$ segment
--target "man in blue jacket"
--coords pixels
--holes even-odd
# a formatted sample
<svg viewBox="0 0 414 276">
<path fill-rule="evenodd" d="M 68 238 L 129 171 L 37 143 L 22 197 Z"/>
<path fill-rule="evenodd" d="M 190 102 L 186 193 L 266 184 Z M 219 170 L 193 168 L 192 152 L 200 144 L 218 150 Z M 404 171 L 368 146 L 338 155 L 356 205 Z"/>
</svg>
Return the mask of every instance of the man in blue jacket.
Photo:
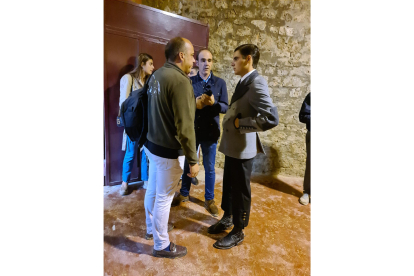
<svg viewBox="0 0 414 276">
<path fill-rule="evenodd" d="M 198 75 L 189 78 L 191 79 L 196 99 L 195 129 L 196 139 L 196 147 L 201 146 L 203 157 L 203 163 L 205 170 L 205 208 L 214 217 L 218 217 L 218 210 L 214 200 L 215 172 L 215 162 L 217 143 L 220 136 L 219 113 L 225 114 L 228 109 L 228 97 L 226 85 L 224 80 L 214 75 L 212 71 L 213 63 L 213 58 L 211 52 L 207 49 L 201 49 L 196 56 L 196 64 L 199 69 Z M 173 199 L 172 206 L 178 206 L 181 202 L 189 201 L 189 193 L 191 185 L 191 178 L 187 176 L 189 168 L 186 159 L 184 167 L 184 172 L 182 176 L 182 187 L 178 196 Z"/>
</svg>

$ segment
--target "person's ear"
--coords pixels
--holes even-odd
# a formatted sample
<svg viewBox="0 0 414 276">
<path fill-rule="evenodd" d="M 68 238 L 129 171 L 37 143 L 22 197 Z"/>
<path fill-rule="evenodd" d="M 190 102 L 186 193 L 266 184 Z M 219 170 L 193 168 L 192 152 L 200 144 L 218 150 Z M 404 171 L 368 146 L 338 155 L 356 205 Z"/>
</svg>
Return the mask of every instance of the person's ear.
<svg viewBox="0 0 414 276">
<path fill-rule="evenodd" d="M 179 52 L 179 56 L 181 62 L 182 61 L 184 60 L 184 53 L 183 52 Z"/>
<path fill-rule="evenodd" d="M 197 59 L 196 62 L 196 66 L 199 67 L 199 63 Z"/>
</svg>

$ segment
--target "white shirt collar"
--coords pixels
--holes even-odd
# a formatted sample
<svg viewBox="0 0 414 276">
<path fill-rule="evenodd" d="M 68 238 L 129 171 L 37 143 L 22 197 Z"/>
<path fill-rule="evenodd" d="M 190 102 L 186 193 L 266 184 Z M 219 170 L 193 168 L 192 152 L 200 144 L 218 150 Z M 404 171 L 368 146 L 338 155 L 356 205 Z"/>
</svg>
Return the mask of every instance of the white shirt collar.
<svg viewBox="0 0 414 276">
<path fill-rule="evenodd" d="M 244 81 L 248 76 L 256 70 L 257 69 L 253 69 L 253 70 L 247 73 L 241 78 L 240 83 Z"/>
</svg>

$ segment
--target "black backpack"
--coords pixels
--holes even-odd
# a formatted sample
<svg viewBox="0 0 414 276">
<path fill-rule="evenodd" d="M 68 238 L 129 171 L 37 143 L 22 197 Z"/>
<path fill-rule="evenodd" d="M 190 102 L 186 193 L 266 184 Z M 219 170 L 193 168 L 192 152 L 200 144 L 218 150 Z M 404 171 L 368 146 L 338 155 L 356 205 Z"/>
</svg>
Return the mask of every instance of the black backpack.
<svg viewBox="0 0 414 276">
<path fill-rule="evenodd" d="M 122 103 L 120 111 L 120 116 L 126 133 L 132 142 L 133 141 L 138 142 L 139 149 L 146 141 L 147 134 L 148 130 L 148 98 L 147 93 L 149 80 L 153 76 L 151 75 L 146 82 L 143 87 L 137 90 L 132 91 L 127 99 Z"/>
</svg>

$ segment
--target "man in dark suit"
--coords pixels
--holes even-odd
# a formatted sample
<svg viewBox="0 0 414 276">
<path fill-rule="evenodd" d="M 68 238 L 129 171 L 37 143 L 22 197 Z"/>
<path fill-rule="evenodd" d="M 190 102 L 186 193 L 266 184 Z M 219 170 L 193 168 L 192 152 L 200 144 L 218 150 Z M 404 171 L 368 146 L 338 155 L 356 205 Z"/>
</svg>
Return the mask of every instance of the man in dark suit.
<svg viewBox="0 0 414 276">
<path fill-rule="evenodd" d="M 228 111 L 223 120 L 223 133 L 219 149 L 225 156 L 223 180 L 223 193 L 221 207 L 224 211 L 222 219 L 208 228 L 208 232 L 212 234 L 220 233 L 234 225 L 232 231 L 226 236 L 216 242 L 213 246 L 219 249 L 229 249 L 241 243 L 244 239 L 243 229 L 248 225 L 250 213 L 251 197 L 250 179 L 254 157 L 260 152 L 265 153 L 257 134 L 258 131 L 265 131 L 277 126 L 279 120 L 276 107 L 270 98 L 266 81 L 256 70 L 260 55 L 258 47 L 253 44 L 244 44 L 235 49 L 232 65 L 235 74 L 242 77 L 235 90 Z"/>
</svg>

